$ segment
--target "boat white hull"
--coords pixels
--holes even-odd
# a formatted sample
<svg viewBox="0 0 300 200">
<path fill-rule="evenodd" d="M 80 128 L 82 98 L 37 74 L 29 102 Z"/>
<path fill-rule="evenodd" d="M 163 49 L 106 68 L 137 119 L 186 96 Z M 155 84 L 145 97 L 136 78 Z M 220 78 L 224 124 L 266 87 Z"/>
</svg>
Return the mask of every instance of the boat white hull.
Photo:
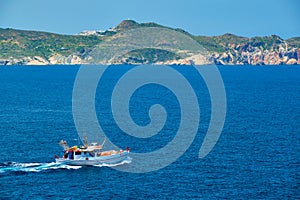
<svg viewBox="0 0 300 200">
<path fill-rule="evenodd" d="M 116 164 L 120 163 L 125 160 L 129 157 L 129 152 L 126 152 L 126 151 L 119 154 L 119 153 L 117 154 L 105 156 L 89 157 L 82 157 L 74 159 L 64 158 L 59 158 L 55 159 L 56 161 L 56 163 L 66 164 L 66 165 L 85 166 L 89 166 L 105 164 Z"/>
</svg>

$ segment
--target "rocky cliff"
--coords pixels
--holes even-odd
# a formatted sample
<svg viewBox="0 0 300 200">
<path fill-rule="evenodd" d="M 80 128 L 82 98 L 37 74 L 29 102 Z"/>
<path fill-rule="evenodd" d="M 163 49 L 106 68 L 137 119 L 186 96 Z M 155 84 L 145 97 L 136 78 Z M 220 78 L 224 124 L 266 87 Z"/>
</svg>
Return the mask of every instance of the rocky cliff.
<svg viewBox="0 0 300 200">
<path fill-rule="evenodd" d="M 113 28 L 106 31 L 86 31 L 76 35 L 64 35 L 34 31 L 26 31 L 10 29 L 0 29 L 0 65 L 44 65 L 67 64 L 89 64 L 93 63 L 102 64 L 120 64 L 124 63 L 131 64 L 151 63 L 156 64 L 177 64 L 181 65 L 198 64 L 239 65 L 274 65 L 285 64 L 287 65 L 300 64 L 300 37 L 292 38 L 285 40 L 275 35 L 249 38 L 237 36 L 232 34 L 226 34 L 219 36 L 194 36 L 180 29 L 175 29 L 167 27 L 154 23 L 138 23 L 132 20 L 124 20 L 120 24 Z M 197 52 L 187 51 L 187 49 L 180 49 L 175 45 L 171 48 L 160 48 L 169 45 L 162 36 L 158 35 L 155 39 L 157 45 L 147 48 L 136 49 L 116 59 L 107 60 L 99 58 L 95 59 L 95 54 L 91 53 L 97 45 L 119 38 L 123 37 L 122 33 L 132 29 L 152 27 L 168 29 L 185 35 L 193 39 L 207 51 L 204 55 Z M 113 46 L 124 46 L 124 43 L 114 43 Z M 189 53 L 183 54 L 179 53 L 185 51 Z"/>
<path fill-rule="evenodd" d="M 259 65 L 263 65 L 296 64 L 300 64 L 300 49 L 298 45 L 292 42 L 286 41 L 278 36 L 274 35 L 264 37 L 244 38 L 242 41 L 234 40 L 231 41 L 228 39 L 232 37 L 237 37 L 230 34 L 226 34 L 218 38 L 228 38 L 222 41 L 228 41 L 230 42 L 220 42 L 219 44 L 224 48 L 225 52 L 215 53 L 212 54 L 212 59 L 218 64 L 236 64 Z"/>
</svg>

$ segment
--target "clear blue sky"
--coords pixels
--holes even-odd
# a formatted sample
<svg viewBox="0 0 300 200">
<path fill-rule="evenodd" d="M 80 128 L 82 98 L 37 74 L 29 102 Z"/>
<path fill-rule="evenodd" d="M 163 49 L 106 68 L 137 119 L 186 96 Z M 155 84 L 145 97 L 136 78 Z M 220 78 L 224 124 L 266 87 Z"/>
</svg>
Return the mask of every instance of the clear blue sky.
<svg viewBox="0 0 300 200">
<path fill-rule="evenodd" d="M 0 0 L 0 28 L 11 28 L 31 30 L 39 30 L 65 34 L 75 34 L 85 30 L 105 30 L 118 24 L 124 19 L 132 19 L 138 22 L 153 22 L 172 27 L 181 28 L 195 35 L 220 35 L 228 32 L 238 35 L 250 37 L 255 36 L 262 36 L 276 34 L 286 39 L 295 36 L 300 36 L 300 0 L 179 0 L 79 0 Z"/>
</svg>

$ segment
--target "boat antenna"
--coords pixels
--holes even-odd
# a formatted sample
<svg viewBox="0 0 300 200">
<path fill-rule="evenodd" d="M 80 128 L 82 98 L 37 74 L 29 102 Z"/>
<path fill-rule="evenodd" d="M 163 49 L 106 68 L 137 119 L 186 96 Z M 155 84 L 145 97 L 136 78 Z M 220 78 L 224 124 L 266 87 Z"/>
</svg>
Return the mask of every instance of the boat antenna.
<svg viewBox="0 0 300 200">
<path fill-rule="evenodd" d="M 89 146 L 86 134 L 85 133 L 83 140 L 84 146 L 87 148 Z"/>
<path fill-rule="evenodd" d="M 106 138 L 107 140 L 106 136 L 102 144 L 101 145 L 102 149 L 103 147 L 106 142 Z"/>
<path fill-rule="evenodd" d="M 80 138 L 78 134 L 77 143 L 78 147 L 80 145 L 79 140 L 80 142 Z"/>
</svg>

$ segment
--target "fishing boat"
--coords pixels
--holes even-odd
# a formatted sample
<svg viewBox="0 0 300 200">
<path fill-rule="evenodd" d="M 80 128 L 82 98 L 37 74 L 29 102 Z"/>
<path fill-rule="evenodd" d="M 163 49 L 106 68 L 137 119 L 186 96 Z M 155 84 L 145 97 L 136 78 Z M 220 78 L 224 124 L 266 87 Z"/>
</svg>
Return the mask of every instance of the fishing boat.
<svg viewBox="0 0 300 200">
<path fill-rule="evenodd" d="M 128 147 L 124 150 L 113 150 L 103 151 L 103 147 L 106 140 L 100 145 L 99 146 L 96 142 L 89 144 L 85 138 L 84 143 L 84 145 L 79 147 L 75 146 L 69 147 L 66 141 L 62 140 L 58 143 L 64 148 L 64 154 L 60 159 L 60 157 L 56 155 L 55 158 L 56 163 L 59 163 L 68 165 L 83 166 L 88 165 L 90 166 L 106 164 L 118 164 L 123 162 L 121 161 L 124 161 L 129 158 L 129 156 L 130 148 Z"/>
</svg>

